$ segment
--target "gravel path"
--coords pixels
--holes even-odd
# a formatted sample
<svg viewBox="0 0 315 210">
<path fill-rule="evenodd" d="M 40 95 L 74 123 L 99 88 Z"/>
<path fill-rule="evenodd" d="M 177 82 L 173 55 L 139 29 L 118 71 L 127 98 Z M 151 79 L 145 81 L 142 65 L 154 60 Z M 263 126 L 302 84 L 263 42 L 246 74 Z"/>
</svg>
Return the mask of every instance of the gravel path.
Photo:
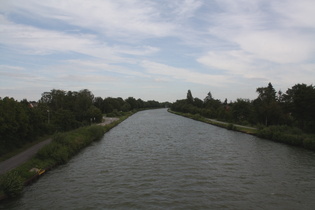
<svg viewBox="0 0 315 210">
<path fill-rule="evenodd" d="M 15 168 L 28 160 L 37 153 L 37 151 L 47 144 L 51 142 L 52 140 L 53 139 L 48 139 L 35 145 L 17 155 L 12 157 L 11 158 L 4 161 L 0 162 L 0 174 L 2 174 L 14 168 Z"/>
<path fill-rule="evenodd" d="M 226 125 L 231 124 L 226 122 L 216 120 L 214 119 L 206 118 L 206 119 L 214 122 L 219 123 Z M 257 129 L 257 128 L 246 126 L 236 124 L 232 124 L 235 126 L 244 128 L 253 129 Z"/>
<path fill-rule="evenodd" d="M 0 162 L 0 175 L 8 171 L 17 167 L 28 160 L 37 153 L 37 151 L 47 144 L 49 144 L 52 140 L 53 139 L 48 139 L 35 145 L 30 148 L 11 158 L 4 161 Z M 120 118 L 114 118 L 104 117 L 104 119 L 103 123 L 98 124 L 101 125 L 106 125 L 111 123 L 119 119 Z"/>
</svg>

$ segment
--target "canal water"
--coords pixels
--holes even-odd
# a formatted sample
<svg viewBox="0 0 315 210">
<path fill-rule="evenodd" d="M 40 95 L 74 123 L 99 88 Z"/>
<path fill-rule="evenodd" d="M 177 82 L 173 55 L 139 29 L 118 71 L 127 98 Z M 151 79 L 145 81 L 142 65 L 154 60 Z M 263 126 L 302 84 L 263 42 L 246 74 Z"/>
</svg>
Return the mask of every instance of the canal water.
<svg viewBox="0 0 315 210">
<path fill-rule="evenodd" d="M 33 185 L 25 188 L 23 195 L 19 198 L 0 205 L 0 209 L 243 209 L 315 209 L 315 153 L 310 151 L 264 140 L 253 136 L 231 131 L 168 113 L 165 109 L 138 112 L 104 135 L 102 139 L 85 149 L 68 163 L 49 172 Z"/>
</svg>

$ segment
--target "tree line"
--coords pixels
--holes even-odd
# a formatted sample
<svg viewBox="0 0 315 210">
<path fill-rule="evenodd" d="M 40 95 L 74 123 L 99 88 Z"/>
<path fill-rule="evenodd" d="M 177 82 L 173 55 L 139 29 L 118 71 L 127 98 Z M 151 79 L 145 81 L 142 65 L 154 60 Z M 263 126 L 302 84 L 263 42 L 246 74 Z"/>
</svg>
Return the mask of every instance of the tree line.
<svg viewBox="0 0 315 210">
<path fill-rule="evenodd" d="M 92 92 L 86 89 L 78 91 L 67 91 L 54 89 L 49 92 L 44 92 L 38 102 L 25 100 L 18 101 L 13 98 L 6 97 L 0 99 L 0 156 L 10 151 L 33 141 L 38 137 L 47 134 L 51 134 L 57 131 L 66 131 L 83 126 L 101 122 L 104 114 L 113 117 L 123 115 L 123 113 L 141 109 L 165 107 L 166 103 L 161 103 L 153 100 L 145 101 L 131 97 L 126 99 L 109 97 L 105 98 L 95 97 Z"/>
<path fill-rule="evenodd" d="M 290 88 L 284 93 L 281 91 L 276 91 L 270 82 L 266 87 L 260 87 L 256 89 L 258 95 L 256 99 L 252 100 L 239 98 L 235 101 L 228 102 L 226 98 L 224 103 L 217 99 L 213 98 L 210 91 L 203 100 L 193 97 L 191 91 L 188 90 L 186 99 L 178 100 L 172 104 L 171 109 L 175 111 L 186 113 L 197 114 L 209 118 L 213 118 L 237 124 L 261 126 L 284 125 L 298 128 L 307 133 L 315 133 L 315 85 L 297 84 Z"/>
</svg>

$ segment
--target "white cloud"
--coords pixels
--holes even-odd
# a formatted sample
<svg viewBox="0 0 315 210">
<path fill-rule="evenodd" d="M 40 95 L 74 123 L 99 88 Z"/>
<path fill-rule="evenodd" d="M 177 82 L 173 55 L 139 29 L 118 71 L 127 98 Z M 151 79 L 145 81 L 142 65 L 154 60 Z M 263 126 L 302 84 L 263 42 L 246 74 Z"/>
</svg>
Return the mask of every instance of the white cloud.
<svg viewBox="0 0 315 210">
<path fill-rule="evenodd" d="M 104 34 L 112 36 L 126 37 L 135 36 L 155 36 L 159 37 L 168 35 L 174 28 L 174 26 L 166 20 L 161 19 L 159 11 L 156 8 L 158 4 L 153 2 L 138 0 L 124 0 L 110 1 L 96 0 L 90 1 L 78 0 L 56 1 L 44 1 L 33 0 L 27 4 L 22 1 L 16 1 L 13 3 L 15 8 L 17 8 L 21 10 L 32 11 L 32 15 L 40 17 L 64 22 L 74 26 L 82 27 L 88 29 L 95 30 Z"/>
<path fill-rule="evenodd" d="M 310 37 L 304 35 L 281 31 L 249 31 L 237 35 L 232 39 L 239 44 L 240 48 L 247 52 L 254 54 L 257 58 L 282 64 L 289 63 L 296 63 L 305 61 L 310 58 L 315 48 L 314 44 Z"/>
<path fill-rule="evenodd" d="M 17 50 L 24 54 L 43 55 L 58 53 L 74 52 L 100 58 L 103 58 L 110 62 L 133 62 L 130 58 L 122 57 L 121 54 L 134 55 L 149 55 L 158 52 L 158 48 L 150 46 L 140 46 L 132 47 L 124 45 L 109 46 L 105 43 L 97 39 L 96 35 L 86 34 L 69 34 L 57 31 L 41 29 L 32 26 L 28 26 L 20 24 L 16 24 L 7 20 L 4 16 L 0 16 L 0 33 L 1 31 L 0 43 L 9 46 L 13 49 Z"/>
<path fill-rule="evenodd" d="M 107 72 L 112 72 L 118 74 L 129 76 L 142 77 L 147 77 L 149 76 L 145 74 L 138 71 L 135 71 L 120 65 L 112 65 L 105 62 L 101 60 L 68 60 L 64 66 L 60 66 L 60 69 L 70 69 L 73 71 L 80 71 L 84 74 L 99 74 Z"/>
<path fill-rule="evenodd" d="M 225 76 L 219 75 L 215 75 L 200 73 L 193 70 L 184 69 L 182 68 L 178 68 L 159 63 L 154 62 L 150 61 L 143 61 L 141 64 L 146 70 L 149 73 L 153 75 L 163 76 L 170 79 L 175 80 L 179 80 L 185 82 L 207 85 L 222 86 L 223 83 L 228 83 L 228 78 Z"/>
<path fill-rule="evenodd" d="M 298 0 L 300 1 L 290 0 L 284 1 L 280 0 L 276 0 L 271 2 L 271 6 L 274 11 L 281 15 L 280 19 L 282 24 L 287 27 L 306 28 L 314 28 L 315 26 L 315 1 L 311 0 Z"/>
<path fill-rule="evenodd" d="M 196 60 L 204 65 L 205 65 L 215 69 L 219 69 L 224 70 L 228 73 L 233 74 L 238 74 L 248 78 L 257 77 L 257 72 L 252 71 L 255 70 L 254 65 L 254 59 L 252 55 L 241 51 L 231 50 L 233 51 L 211 51 Z"/>
<path fill-rule="evenodd" d="M 172 9 L 176 19 L 179 20 L 185 20 L 194 16 L 195 16 L 195 12 L 203 5 L 202 1 L 196 0 L 182 0 L 178 1 L 171 1 L 169 2 L 170 6 Z"/>
<path fill-rule="evenodd" d="M 122 86 L 129 92 L 129 86 L 134 88 L 149 87 L 151 82 L 156 89 L 161 84 L 165 87 L 176 86 L 177 92 L 189 85 L 203 89 L 205 85 L 220 91 L 234 84 L 240 85 L 232 90 L 237 92 L 238 88 L 245 90 L 253 87 L 252 91 L 263 83 L 270 81 L 276 86 L 294 84 L 294 81 L 311 83 L 314 77 L 315 49 L 314 33 L 315 25 L 315 2 L 311 0 L 294 1 L 290 0 L 217 0 L 213 1 L 201 0 L 94 0 L 88 1 L 80 0 L 52 1 L 30 0 L 26 3 L 22 0 L 1 1 L 0 14 L 0 43 L 1 47 L 0 71 L 2 78 L 15 79 L 20 86 L 30 85 L 31 81 L 44 87 L 63 87 L 66 81 L 72 79 L 73 83 L 68 87 L 77 87 L 87 85 L 91 88 L 95 85 L 101 86 L 103 80 L 112 87 L 117 82 L 116 88 Z M 1 85 L 10 87 L 9 81 Z"/>
<path fill-rule="evenodd" d="M 315 51 L 315 45 L 313 37 L 313 34 L 309 34 L 304 31 L 300 31 L 295 28 L 288 28 L 287 26 L 292 19 L 296 18 L 297 21 L 300 21 L 301 26 L 311 26 L 310 21 L 302 16 L 303 12 L 301 11 L 306 11 L 306 15 L 310 13 L 309 11 L 315 9 L 307 9 L 306 5 L 311 6 L 309 2 L 297 7 L 298 12 L 293 13 L 294 15 L 287 14 L 286 24 L 281 16 L 285 10 L 286 13 L 292 9 L 287 10 L 288 7 L 293 9 L 295 4 L 300 4 L 300 2 L 285 1 L 283 4 L 278 1 L 269 5 L 262 1 L 255 1 L 241 0 L 239 1 L 220 1 L 220 4 L 223 5 L 223 12 L 217 16 L 213 15 L 212 26 L 209 30 L 210 34 L 224 40 L 244 52 L 253 54 L 256 58 L 281 64 L 302 62 L 312 57 Z M 267 12 L 266 8 L 271 7 L 272 5 L 273 11 Z M 314 19 L 311 14 L 310 19 L 315 23 Z M 280 16 L 276 12 L 280 12 L 281 12 Z M 284 6 L 287 2 L 289 5 Z"/>
</svg>

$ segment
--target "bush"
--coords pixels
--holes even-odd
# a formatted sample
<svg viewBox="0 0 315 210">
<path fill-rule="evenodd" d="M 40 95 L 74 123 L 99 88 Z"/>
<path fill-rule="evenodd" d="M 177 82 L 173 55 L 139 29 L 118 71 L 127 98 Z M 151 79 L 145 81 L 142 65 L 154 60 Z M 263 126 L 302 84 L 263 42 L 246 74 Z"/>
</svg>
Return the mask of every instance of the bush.
<svg viewBox="0 0 315 210">
<path fill-rule="evenodd" d="M 69 158 L 69 151 L 68 151 L 66 146 L 53 142 L 51 144 L 47 145 L 38 151 L 36 158 L 38 158 L 44 160 L 52 159 L 58 164 L 62 164 L 66 162 Z"/>
<path fill-rule="evenodd" d="M 11 197 L 15 197 L 21 193 L 23 189 L 23 183 L 22 178 L 18 175 L 17 171 L 12 171 L 3 175 L 0 180 L 0 188 L 7 196 Z"/>
<path fill-rule="evenodd" d="M 284 143 L 296 146 L 301 146 L 307 149 L 315 150 L 315 136 L 313 135 L 308 134 L 304 133 L 301 129 L 295 127 L 283 126 L 271 126 L 269 127 L 265 127 L 260 129 L 257 134 L 260 137 L 272 140 L 278 142 Z"/>
<path fill-rule="evenodd" d="M 96 140 L 100 139 L 104 134 L 104 130 L 102 126 L 92 126 L 88 128 L 88 132 L 89 132 L 91 137 L 93 141 Z"/>
<path fill-rule="evenodd" d="M 230 130 L 236 130 L 236 126 L 235 128 L 234 124 L 230 123 L 227 125 L 227 129 Z"/>
<path fill-rule="evenodd" d="M 308 137 L 303 140 L 303 146 L 308 149 L 315 150 L 315 137 L 314 135 L 309 137 Z"/>
</svg>

